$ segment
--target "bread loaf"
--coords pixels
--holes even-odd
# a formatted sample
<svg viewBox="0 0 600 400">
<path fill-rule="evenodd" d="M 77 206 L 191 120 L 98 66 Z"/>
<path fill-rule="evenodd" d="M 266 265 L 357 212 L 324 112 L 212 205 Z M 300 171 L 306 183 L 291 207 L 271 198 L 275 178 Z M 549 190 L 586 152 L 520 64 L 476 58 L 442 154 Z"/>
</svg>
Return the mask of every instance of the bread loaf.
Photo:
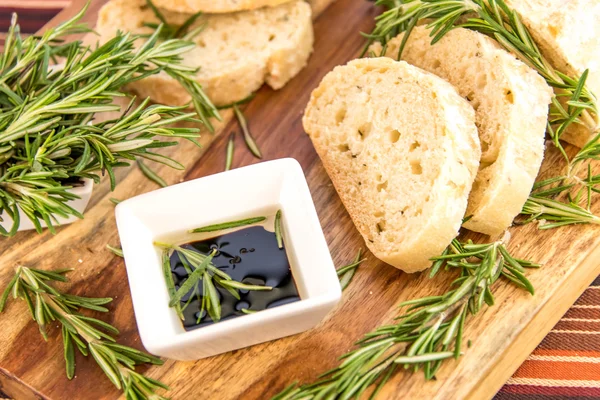
<svg viewBox="0 0 600 400">
<path fill-rule="evenodd" d="M 225 105 L 244 99 L 260 88 L 265 82 L 274 89 L 280 89 L 305 66 L 312 50 L 313 36 L 310 6 L 302 0 L 296 0 L 278 6 L 230 14 L 203 15 L 193 26 L 206 24 L 204 30 L 194 38 L 197 47 L 185 54 L 183 64 L 200 68 L 196 78 L 215 105 Z M 118 30 L 142 34 L 152 33 L 152 28 L 143 27 L 143 23 L 158 23 L 157 18 L 144 0 L 111 0 L 100 11 L 96 30 L 100 33 L 102 42 L 108 40 Z M 164 72 L 136 82 L 130 87 L 142 97 L 149 97 L 159 103 L 171 105 L 182 105 L 190 102 L 190 96 L 176 81 Z M 183 24 L 190 15 L 165 11 L 164 15 L 169 23 L 178 26 Z"/>
<path fill-rule="evenodd" d="M 467 199 L 479 164 L 480 146 L 474 121 L 474 111 L 452 86 L 440 78 L 408 64 L 386 58 L 357 59 L 330 72 L 313 92 L 304 114 L 303 123 L 340 197 L 367 245 L 374 255 L 384 261 L 407 272 L 421 271 L 431 265 L 430 258 L 440 254 L 458 233 L 467 204 Z"/>
<path fill-rule="evenodd" d="M 531 191 L 543 159 L 545 131 L 552 91 L 543 78 L 532 69 L 501 48 L 494 40 L 480 33 L 462 28 L 450 30 L 436 45 L 431 45 L 430 30 L 423 26 L 417 26 L 413 30 L 402 53 L 402 59 L 412 64 L 444 78 L 457 88 L 458 92 L 471 103 L 476 113 L 476 119 L 482 150 L 481 165 L 469 199 L 467 215 L 472 217 L 463 225 L 468 229 L 494 236 L 501 234 L 509 227 L 520 212 Z M 400 43 L 405 35 L 401 35 L 389 41 L 386 56 L 397 58 Z M 381 50 L 381 46 L 377 44 L 370 48 L 378 55 Z"/>
<path fill-rule="evenodd" d="M 506 0 L 507 5 L 518 12 L 524 24 L 529 30 L 539 48 L 552 65 L 560 71 L 570 76 L 579 77 L 588 68 L 589 73 L 586 83 L 589 90 L 597 96 L 600 96 L 600 1 L 596 0 Z M 560 138 L 581 148 L 597 134 L 600 128 L 590 129 L 580 124 L 572 124 Z"/>
</svg>

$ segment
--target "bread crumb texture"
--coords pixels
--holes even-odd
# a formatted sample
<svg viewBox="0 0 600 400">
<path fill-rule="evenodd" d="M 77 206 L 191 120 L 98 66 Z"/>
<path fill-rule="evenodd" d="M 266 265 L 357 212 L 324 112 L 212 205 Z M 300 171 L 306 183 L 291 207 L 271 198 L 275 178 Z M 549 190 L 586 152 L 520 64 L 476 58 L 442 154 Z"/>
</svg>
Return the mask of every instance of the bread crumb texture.
<svg viewBox="0 0 600 400">
<path fill-rule="evenodd" d="M 479 163 L 481 153 L 472 107 L 444 80 L 403 62 L 397 62 L 388 58 L 357 59 L 336 68 L 326 76 L 312 94 L 303 119 L 304 128 L 309 135 L 344 204 L 367 245 L 376 257 L 407 272 L 423 270 L 431 265 L 430 258 L 440 254 L 457 234 L 467 205 L 467 200 Z"/>
<path fill-rule="evenodd" d="M 481 165 L 469 199 L 467 215 L 473 216 L 464 224 L 468 229 L 494 236 L 502 234 L 512 223 L 521 210 L 531 191 L 543 159 L 546 123 L 552 91 L 543 78 L 535 71 L 501 48 L 495 41 L 480 33 L 462 28 L 451 30 L 436 45 L 431 45 L 430 30 L 423 26 L 413 28 L 402 55 L 402 59 L 439 76 L 449 81 L 474 108 L 482 151 Z M 388 43 L 386 55 L 397 59 L 400 44 L 405 35 L 401 34 Z M 375 54 L 381 54 L 381 46 L 377 44 L 371 47 Z"/>
<path fill-rule="evenodd" d="M 302 1 L 291 1 L 276 7 L 268 7 L 239 13 L 202 15 L 191 28 L 206 25 L 201 33 L 194 38 L 197 47 L 183 55 L 183 64 L 199 68 L 196 78 L 215 105 L 225 105 L 244 99 L 260 88 L 265 82 L 274 89 L 280 89 L 305 66 L 312 50 L 313 35 L 310 5 Z M 119 30 L 140 34 L 152 34 L 152 30 L 143 24 L 159 22 L 144 0 L 112 0 L 101 9 L 96 29 L 100 33 L 102 41 L 106 41 Z M 172 105 L 182 105 L 190 102 L 190 96 L 176 81 L 164 73 L 133 83 L 130 88 L 143 97 L 150 97 L 156 102 Z M 177 26 L 182 24 L 190 15 L 165 11 L 164 15 L 169 23 Z"/>
</svg>

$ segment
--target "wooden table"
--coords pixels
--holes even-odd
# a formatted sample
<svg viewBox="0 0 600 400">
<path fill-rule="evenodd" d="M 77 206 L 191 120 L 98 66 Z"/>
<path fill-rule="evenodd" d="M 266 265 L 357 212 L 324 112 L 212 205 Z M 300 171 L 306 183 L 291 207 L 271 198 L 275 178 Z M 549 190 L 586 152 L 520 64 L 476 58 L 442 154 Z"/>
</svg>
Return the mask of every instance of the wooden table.
<svg viewBox="0 0 600 400">
<path fill-rule="evenodd" d="M 440 370 L 437 381 L 425 382 L 420 374 L 397 373 L 381 393 L 380 398 L 490 399 L 600 271 L 598 262 L 600 238 L 597 227 L 583 226 L 540 232 L 534 224 L 512 229 L 511 249 L 517 256 L 545 264 L 543 268 L 528 274 L 537 291 L 535 298 L 504 282 L 496 286 L 496 305 L 483 311 L 467 323 L 465 335 L 473 345 L 460 360 L 449 362 Z M 336 358 L 352 347 L 352 343 L 377 326 L 389 322 L 396 314 L 396 304 L 406 299 L 439 293 L 452 277 L 444 274 L 432 281 L 423 274 L 406 275 L 369 255 L 344 295 L 342 303 L 316 328 L 305 333 L 195 362 L 166 362 L 164 366 L 141 368 L 143 372 L 171 386 L 170 396 L 175 399 L 267 399 L 295 380 L 307 382 L 336 364 Z M 365 43 L 358 32 L 369 32 L 378 11 L 370 2 L 357 0 L 338 0 L 315 21 L 315 51 L 308 66 L 283 89 L 276 92 L 264 87 L 244 110 L 266 160 L 292 156 L 300 162 L 305 172 L 335 264 L 340 265 L 352 259 L 363 242 L 350 220 L 301 125 L 302 113 L 311 91 L 333 67 L 356 57 Z M 123 261 L 104 249 L 107 243 L 117 245 L 118 239 L 110 197 L 125 199 L 157 188 L 135 168 L 119 170 L 117 190 L 111 194 L 106 181 L 96 187 L 84 220 L 58 229 L 58 234 L 25 232 L 13 238 L 0 240 L 0 288 L 13 276 L 15 265 L 22 264 L 47 269 L 73 267 L 69 282 L 61 288 L 79 295 L 114 298 L 108 315 L 95 315 L 120 328 L 119 342 L 140 348 Z M 25 304 L 13 302 L 0 317 L 0 389 L 18 399 L 115 399 L 120 395 L 92 360 L 78 356 L 76 377 L 71 382 L 65 378 L 59 329 L 51 329 L 48 342 L 43 341 L 27 313 Z M 204 134 L 204 151 L 185 143 L 165 151 L 188 167 L 183 173 L 160 167 L 155 170 L 171 184 L 223 171 L 228 134 L 239 129 L 227 110 L 215 135 Z M 247 151 L 239 135 L 236 140 L 234 168 L 259 162 Z M 547 154 L 544 170 L 549 174 L 560 162 L 559 155 L 552 151 Z M 83 1 L 78 0 L 49 24 L 55 24 L 74 14 Z M 85 20 L 92 22 L 102 1 L 94 1 Z M 474 240 L 483 241 L 483 236 L 471 235 Z"/>
</svg>

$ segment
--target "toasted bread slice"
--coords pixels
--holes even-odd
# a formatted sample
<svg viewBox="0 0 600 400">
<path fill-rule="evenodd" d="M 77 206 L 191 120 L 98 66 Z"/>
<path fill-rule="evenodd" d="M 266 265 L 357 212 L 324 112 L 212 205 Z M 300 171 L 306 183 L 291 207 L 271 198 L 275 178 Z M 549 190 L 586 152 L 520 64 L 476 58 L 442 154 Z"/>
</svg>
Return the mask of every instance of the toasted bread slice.
<svg viewBox="0 0 600 400">
<path fill-rule="evenodd" d="M 406 272 L 416 272 L 431 266 L 430 258 L 440 254 L 457 235 L 466 209 L 468 196 L 479 165 L 480 147 L 472 108 L 449 83 L 436 76 L 404 62 L 398 62 L 385 57 L 355 60 L 330 72 L 313 92 L 305 112 L 303 123 L 341 199 L 370 250 L 376 257 Z"/>
<path fill-rule="evenodd" d="M 600 96 L 600 0 L 506 0 L 508 6 L 517 11 L 542 52 L 552 65 L 560 71 L 571 76 L 581 76 L 585 70 L 590 70 L 586 83 L 588 88 L 596 97 Z M 572 124 L 560 138 L 581 148 L 600 131 L 600 127 L 596 126 L 591 129 L 581 124 Z"/>
<path fill-rule="evenodd" d="M 436 45 L 431 45 L 430 31 L 424 26 L 417 26 L 413 30 L 402 53 L 402 59 L 445 79 L 455 86 L 460 94 L 468 100 L 476 111 L 476 119 L 482 150 L 481 165 L 469 199 L 467 215 L 472 217 L 463 225 L 468 229 L 494 236 L 499 235 L 507 229 L 521 210 L 531 191 L 543 159 L 545 131 L 552 91 L 543 78 L 532 69 L 501 48 L 495 41 L 480 33 L 462 28 L 451 30 Z M 401 34 L 389 42 L 386 55 L 394 58 L 398 56 L 399 45 L 405 35 Z M 376 55 L 380 53 L 382 47 L 375 44 L 372 48 Z"/>
<path fill-rule="evenodd" d="M 183 64 L 200 68 L 196 78 L 215 105 L 226 105 L 246 98 L 266 83 L 274 89 L 280 89 L 305 66 L 312 50 L 313 36 L 310 6 L 302 0 L 285 3 L 279 6 L 229 14 L 203 15 L 193 26 L 205 25 L 204 30 L 194 38 L 197 47 L 184 55 Z M 101 9 L 96 29 L 101 35 L 101 40 L 106 41 L 118 30 L 141 34 L 152 33 L 152 29 L 145 27 L 143 23 L 158 23 L 157 18 L 144 0 L 112 0 Z M 190 96 L 176 81 L 164 72 L 133 83 L 130 88 L 143 97 L 149 97 L 157 102 L 170 105 L 182 105 L 190 102 Z M 165 11 L 164 15 L 169 23 L 177 26 L 183 24 L 190 15 Z"/>
</svg>

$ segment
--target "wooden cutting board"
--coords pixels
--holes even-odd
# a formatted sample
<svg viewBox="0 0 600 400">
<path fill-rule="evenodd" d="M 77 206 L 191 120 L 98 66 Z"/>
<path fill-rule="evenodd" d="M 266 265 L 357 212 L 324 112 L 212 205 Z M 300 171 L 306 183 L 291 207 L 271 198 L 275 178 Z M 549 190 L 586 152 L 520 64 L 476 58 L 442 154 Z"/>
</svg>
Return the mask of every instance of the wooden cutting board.
<svg viewBox="0 0 600 400">
<path fill-rule="evenodd" d="M 516 256 L 543 263 L 545 267 L 527 273 L 537 291 L 534 297 L 502 281 L 495 286 L 496 305 L 469 319 L 464 334 L 473 344 L 459 361 L 449 361 L 439 372 L 436 381 L 425 382 L 421 374 L 397 373 L 380 394 L 380 399 L 490 399 L 600 271 L 600 229 L 592 226 L 577 226 L 542 232 L 532 224 L 512 229 L 511 250 Z M 369 255 L 345 293 L 342 302 L 319 327 L 305 333 L 195 362 L 166 362 L 164 366 L 141 369 L 147 374 L 168 384 L 172 399 L 268 399 L 293 381 L 307 382 L 337 364 L 336 358 L 346 352 L 365 333 L 392 320 L 399 302 L 415 297 L 441 293 L 451 277 L 442 275 L 432 281 L 424 275 L 406 275 Z M 244 110 L 266 159 L 293 157 L 300 162 L 305 172 L 328 243 L 336 265 L 347 263 L 364 244 L 351 222 L 301 125 L 302 112 L 312 90 L 333 67 L 356 57 L 364 43 L 359 31 L 369 32 L 378 11 L 370 2 L 359 0 L 338 0 L 317 19 L 315 25 L 315 51 L 308 66 L 282 90 L 276 92 L 264 87 Z M 119 184 L 114 194 L 109 193 L 106 182 L 96 187 L 84 220 L 58 229 L 57 235 L 27 232 L 10 239 L 0 239 L 0 287 L 6 286 L 18 263 L 47 269 L 72 267 L 71 282 L 61 287 L 77 295 L 114 298 L 108 315 L 96 315 L 121 329 L 119 340 L 125 344 L 140 348 L 123 261 L 104 249 L 106 244 L 118 245 L 118 239 L 110 197 L 125 199 L 157 188 L 134 168 L 119 171 Z M 92 360 L 78 356 L 76 377 L 71 381 L 66 380 L 59 329 L 51 329 L 47 344 L 42 340 L 23 303 L 12 302 L 0 317 L 0 389 L 18 399 L 114 399 L 120 396 Z M 214 136 L 205 134 L 204 143 L 215 142 L 203 152 L 188 143 L 167 150 L 189 168 L 184 173 L 157 167 L 159 174 L 172 184 L 222 171 L 229 132 L 239 130 L 229 112 L 223 112 L 224 122 Z M 256 163 L 237 136 L 234 167 Z M 549 150 L 544 166 L 544 174 L 562 165 L 558 153 Z M 73 6 L 57 18 L 63 20 L 73 13 L 83 1 L 75 1 Z M 92 21 L 101 2 L 94 2 L 85 20 Z M 469 235 L 474 240 L 482 242 L 487 238 Z M 600 210 L 597 201 L 593 209 Z"/>
</svg>

